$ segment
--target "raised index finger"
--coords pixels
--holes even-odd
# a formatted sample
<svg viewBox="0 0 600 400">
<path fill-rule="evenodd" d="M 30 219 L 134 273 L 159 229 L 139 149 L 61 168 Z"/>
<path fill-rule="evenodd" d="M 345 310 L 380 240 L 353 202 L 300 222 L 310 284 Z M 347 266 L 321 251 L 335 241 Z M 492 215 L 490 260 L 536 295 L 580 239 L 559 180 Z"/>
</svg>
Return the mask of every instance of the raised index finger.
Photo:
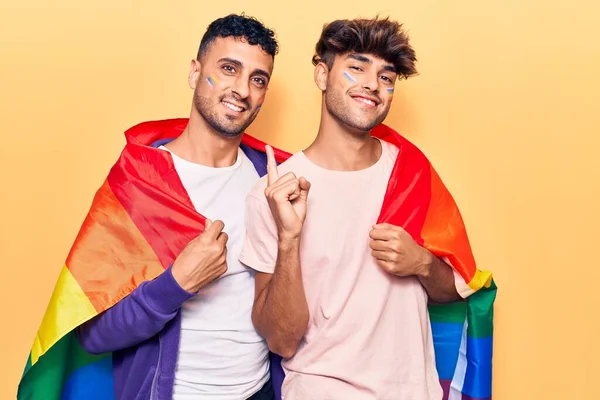
<svg viewBox="0 0 600 400">
<path fill-rule="evenodd" d="M 277 181 L 279 177 L 278 174 L 277 166 L 275 158 L 273 149 L 270 145 L 266 145 L 267 165 L 267 179 L 268 185 L 271 185 Z"/>
</svg>

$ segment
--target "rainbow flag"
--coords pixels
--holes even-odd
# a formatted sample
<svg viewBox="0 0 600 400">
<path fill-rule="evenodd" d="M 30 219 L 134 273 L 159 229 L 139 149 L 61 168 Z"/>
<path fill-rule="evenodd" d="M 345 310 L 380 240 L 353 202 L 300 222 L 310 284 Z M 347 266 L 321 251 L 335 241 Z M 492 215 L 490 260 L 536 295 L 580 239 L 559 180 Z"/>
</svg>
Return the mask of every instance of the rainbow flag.
<svg viewBox="0 0 600 400">
<path fill-rule="evenodd" d="M 61 271 L 48 307 L 36 336 L 19 386 L 17 398 L 21 400 L 109 400 L 114 398 L 111 354 L 92 355 L 83 350 L 75 336 L 74 329 L 111 307 L 128 295 L 141 283 L 155 278 L 167 268 L 189 241 L 203 231 L 205 218 L 195 210 L 176 172 L 170 154 L 148 145 L 156 141 L 178 137 L 187 125 L 187 118 L 143 123 L 126 131 L 127 144 L 96 196 Z M 374 134 L 401 147 L 402 163 L 397 162 L 386 196 L 380 220 L 403 226 L 424 246 L 441 257 L 445 257 L 469 284 L 464 290 L 474 291 L 467 302 L 431 307 L 431 315 L 438 368 L 447 399 L 491 399 L 492 308 L 496 290 L 490 275 L 476 269 L 460 215 L 450 195 L 420 152 L 388 127 L 382 125 L 375 130 Z M 264 155 L 265 143 L 245 134 L 242 144 Z M 275 150 L 276 159 L 280 163 L 289 157 L 289 153 Z M 408 187 L 411 196 L 405 196 Z"/>
<path fill-rule="evenodd" d="M 476 400 L 492 399 L 493 302 L 497 291 L 490 272 L 484 272 L 477 269 L 462 218 L 456 203 L 427 158 L 411 143 L 386 126 L 382 125 L 373 130 L 373 135 L 398 146 L 400 150 L 388 186 L 378 223 L 387 222 L 404 228 L 418 243 L 449 263 L 466 280 L 466 286 L 457 289 L 465 296 L 470 295 L 466 301 L 429 307 L 436 357 L 436 365 L 444 394 L 444 400 Z"/>
</svg>

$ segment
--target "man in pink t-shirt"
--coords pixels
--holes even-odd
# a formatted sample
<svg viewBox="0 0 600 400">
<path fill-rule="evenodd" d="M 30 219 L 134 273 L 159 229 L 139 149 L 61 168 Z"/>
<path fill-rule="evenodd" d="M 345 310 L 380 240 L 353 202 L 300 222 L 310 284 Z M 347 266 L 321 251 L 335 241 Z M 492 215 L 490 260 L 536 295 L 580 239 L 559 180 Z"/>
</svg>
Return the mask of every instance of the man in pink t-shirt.
<svg viewBox="0 0 600 400">
<path fill-rule="evenodd" d="M 456 301 L 469 294 L 464 280 L 450 266 L 416 243 L 403 228 L 387 224 L 376 224 L 399 150 L 396 146 L 371 136 L 371 130 L 385 119 L 390 109 L 396 80 L 415 75 L 415 54 L 399 24 L 387 19 L 336 21 L 325 26 L 313 57 L 316 84 L 322 92 L 321 122 L 316 140 L 305 150 L 297 153 L 277 168 L 270 148 L 268 173 L 251 191 L 247 199 L 247 233 L 240 261 L 256 271 L 256 288 L 253 321 L 257 329 L 266 339 L 271 351 L 282 356 L 285 375 L 282 390 L 283 400 L 368 400 L 439 400 L 443 396 L 436 369 L 432 335 L 427 306 L 429 300 L 440 302 Z"/>
</svg>

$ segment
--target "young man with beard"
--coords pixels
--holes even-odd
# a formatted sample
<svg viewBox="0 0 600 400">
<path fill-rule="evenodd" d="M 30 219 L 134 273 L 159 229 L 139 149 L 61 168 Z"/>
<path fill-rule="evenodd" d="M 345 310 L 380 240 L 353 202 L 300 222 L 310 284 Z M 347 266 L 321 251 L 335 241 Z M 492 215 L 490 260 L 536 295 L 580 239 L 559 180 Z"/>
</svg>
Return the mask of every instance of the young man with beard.
<svg viewBox="0 0 600 400">
<path fill-rule="evenodd" d="M 253 122 L 263 104 L 271 76 L 278 47 L 274 32 L 249 16 L 230 15 L 210 23 L 201 41 L 197 57 L 190 63 L 189 84 L 194 93 L 189 119 L 144 122 L 126 131 L 127 145 L 98 194 L 69 256 L 64 274 L 70 283 L 57 285 L 53 299 L 59 299 L 48 310 L 67 309 L 59 319 L 49 310 L 39 334 L 59 331 L 68 311 L 77 314 L 75 334 L 82 348 L 90 354 L 112 353 L 112 372 L 104 373 L 100 358 L 95 369 L 78 368 L 72 376 L 88 379 L 78 384 L 69 378 L 60 398 L 95 398 L 177 400 L 204 398 L 230 400 L 270 400 L 274 397 L 269 375 L 268 346 L 252 325 L 251 314 L 255 288 L 254 273 L 237 260 L 244 238 L 245 196 L 266 170 L 265 144 L 244 134 L 245 129 Z M 20 388 L 20 397 L 50 399 L 53 395 L 30 389 L 37 383 L 25 375 Z M 112 375 L 112 384 L 100 384 Z M 43 344 L 52 343 L 52 339 L 42 339 Z M 44 349 L 50 358 L 52 350 Z"/>
<path fill-rule="evenodd" d="M 271 350 L 283 357 L 282 398 L 286 400 L 362 399 L 413 400 L 438 400 L 442 398 L 442 388 L 438 379 L 428 308 L 428 300 L 442 303 L 455 301 L 474 293 L 459 273 L 453 271 L 454 264 L 433 246 L 437 234 L 446 235 L 444 228 L 435 232 L 431 243 L 419 236 L 429 205 L 440 199 L 427 196 L 434 175 L 425 157 L 411 144 L 386 127 L 379 126 L 389 113 L 396 81 L 415 75 L 415 53 L 399 23 L 386 19 L 337 20 L 325 26 L 316 47 L 314 80 L 322 93 L 321 119 L 317 136 L 312 144 L 277 167 L 269 150 L 268 176 L 261 179 L 248 195 L 246 215 L 247 236 L 240 257 L 241 262 L 256 270 L 256 298 L 252 317 L 257 330 L 265 337 Z M 452 206 L 449 200 L 443 206 Z"/>
</svg>

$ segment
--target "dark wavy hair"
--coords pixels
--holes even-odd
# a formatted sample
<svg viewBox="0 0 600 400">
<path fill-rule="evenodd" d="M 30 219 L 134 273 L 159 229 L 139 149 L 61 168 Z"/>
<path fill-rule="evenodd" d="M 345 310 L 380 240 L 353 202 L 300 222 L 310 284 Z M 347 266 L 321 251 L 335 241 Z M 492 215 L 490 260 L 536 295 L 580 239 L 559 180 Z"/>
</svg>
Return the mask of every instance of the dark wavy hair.
<svg viewBox="0 0 600 400">
<path fill-rule="evenodd" d="M 313 66 L 323 61 L 331 69 L 335 56 L 350 53 L 360 53 L 371 54 L 393 64 L 399 79 L 405 79 L 417 73 L 415 65 L 417 60 L 415 52 L 409 43 L 409 37 L 403 30 L 401 24 L 388 18 L 377 18 L 369 19 L 337 20 L 324 25 L 321 36 L 316 45 L 315 54 L 312 59 Z"/>
<path fill-rule="evenodd" d="M 275 38 L 275 32 L 268 28 L 255 18 L 243 15 L 231 14 L 227 16 L 217 19 L 210 24 L 202 38 L 197 55 L 198 61 L 214 40 L 219 37 L 225 38 L 232 36 L 236 38 L 242 38 L 252 45 L 260 45 L 264 51 L 274 57 L 279 52 L 278 44 Z"/>
</svg>

